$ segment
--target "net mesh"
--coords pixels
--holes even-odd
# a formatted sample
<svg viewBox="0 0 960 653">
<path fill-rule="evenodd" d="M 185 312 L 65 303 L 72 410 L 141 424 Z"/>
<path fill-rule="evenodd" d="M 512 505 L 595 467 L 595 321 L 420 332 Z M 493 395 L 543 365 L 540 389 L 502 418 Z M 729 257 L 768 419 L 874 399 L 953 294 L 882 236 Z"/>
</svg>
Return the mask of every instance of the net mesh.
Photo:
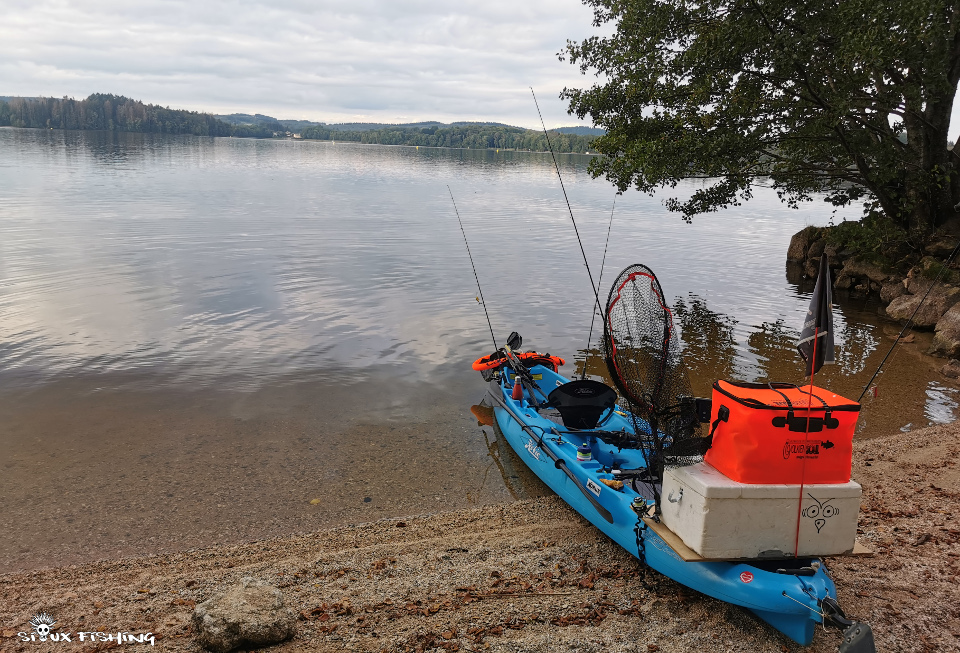
<svg viewBox="0 0 960 653">
<path fill-rule="evenodd" d="M 607 301 L 604 329 L 604 352 L 609 371 L 616 387 L 629 405 L 634 421 L 635 433 L 650 433 L 645 455 L 649 455 L 648 466 L 655 478 L 660 477 L 664 466 L 690 465 L 701 461 L 709 442 L 703 437 L 681 352 L 682 346 L 671 312 L 664 299 L 660 284 L 653 272 L 644 265 L 634 264 L 622 271 L 612 285 Z"/>
</svg>

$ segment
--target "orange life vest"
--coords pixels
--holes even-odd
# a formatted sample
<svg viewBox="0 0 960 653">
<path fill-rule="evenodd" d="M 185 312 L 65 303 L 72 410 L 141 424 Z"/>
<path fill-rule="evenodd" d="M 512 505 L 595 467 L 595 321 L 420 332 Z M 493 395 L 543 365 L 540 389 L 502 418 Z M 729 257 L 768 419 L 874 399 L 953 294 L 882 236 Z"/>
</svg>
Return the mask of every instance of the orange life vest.
<svg viewBox="0 0 960 653">
<path fill-rule="evenodd" d="M 557 356 L 553 356 L 536 352 L 511 352 L 528 367 L 539 364 L 546 366 L 556 372 L 558 367 L 565 364 L 565 360 Z M 496 369 L 505 364 L 506 360 L 505 356 L 499 351 L 488 356 L 482 357 L 476 360 L 472 365 L 473 369 L 479 371 Z"/>
</svg>

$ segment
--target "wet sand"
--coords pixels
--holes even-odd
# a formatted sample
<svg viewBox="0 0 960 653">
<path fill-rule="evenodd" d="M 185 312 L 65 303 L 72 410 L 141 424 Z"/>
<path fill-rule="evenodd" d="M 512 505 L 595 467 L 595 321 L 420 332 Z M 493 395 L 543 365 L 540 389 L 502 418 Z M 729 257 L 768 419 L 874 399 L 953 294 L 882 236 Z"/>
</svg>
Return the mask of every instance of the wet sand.
<svg viewBox="0 0 960 653">
<path fill-rule="evenodd" d="M 130 378 L 118 389 L 107 379 L 70 381 L 0 394 L 0 421 L 3 425 L 3 473 L 0 479 L 0 573 L 85 562 L 114 557 L 162 553 L 215 544 L 233 544 L 394 516 L 442 511 L 511 501 L 517 493 L 507 485 L 469 406 L 483 395 L 482 385 L 459 390 L 454 383 L 443 387 L 394 379 L 378 381 L 358 377 L 352 385 L 297 380 L 250 392 L 131 390 Z"/>
<path fill-rule="evenodd" d="M 154 632 L 157 650 L 199 653 L 190 621 L 194 605 L 248 575 L 268 581 L 283 590 L 286 604 L 300 614 L 297 637 L 269 651 L 460 651 L 706 652 L 835 651 L 838 639 L 833 632 L 818 631 L 812 646 L 804 650 L 744 610 L 704 597 L 654 573 L 646 574 L 632 558 L 552 495 L 518 502 L 369 523 L 233 546 L 225 545 L 0 576 L 0 648 L 4 651 L 61 651 L 64 645 L 20 642 L 16 634 L 36 612 L 50 612 L 62 631 Z M 923 429 L 905 436 L 898 433 L 855 443 L 854 476 L 864 487 L 859 540 L 877 552 L 873 558 L 834 558 L 828 562 L 846 612 L 873 625 L 879 652 L 960 651 L 960 529 L 955 512 L 960 493 L 960 425 Z M 75 650 L 102 650 L 88 644 Z"/>
</svg>

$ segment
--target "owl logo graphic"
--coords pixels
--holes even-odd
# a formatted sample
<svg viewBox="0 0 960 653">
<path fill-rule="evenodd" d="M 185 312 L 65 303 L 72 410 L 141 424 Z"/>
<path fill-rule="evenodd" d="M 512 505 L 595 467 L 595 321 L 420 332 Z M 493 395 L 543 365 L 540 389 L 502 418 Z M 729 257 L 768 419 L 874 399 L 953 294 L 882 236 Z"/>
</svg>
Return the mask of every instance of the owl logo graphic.
<svg viewBox="0 0 960 653">
<path fill-rule="evenodd" d="M 839 514 L 839 509 L 830 503 L 833 499 L 820 500 L 808 493 L 808 496 L 816 503 L 809 506 L 802 511 L 803 516 L 813 519 L 818 533 L 819 534 L 826 523 L 826 519 Z"/>
<path fill-rule="evenodd" d="M 46 641 L 54 626 L 57 622 L 47 613 L 41 613 L 34 616 L 29 623 L 34 629 L 36 633 L 40 637 L 40 641 Z"/>
</svg>

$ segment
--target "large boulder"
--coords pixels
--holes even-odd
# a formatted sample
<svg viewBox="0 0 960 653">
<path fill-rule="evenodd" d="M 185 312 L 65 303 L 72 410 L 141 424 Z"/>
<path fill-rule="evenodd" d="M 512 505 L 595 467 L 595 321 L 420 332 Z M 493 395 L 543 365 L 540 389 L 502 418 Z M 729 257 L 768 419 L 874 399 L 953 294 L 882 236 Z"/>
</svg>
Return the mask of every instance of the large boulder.
<svg viewBox="0 0 960 653">
<path fill-rule="evenodd" d="M 945 258 L 950 255 L 957 246 L 960 241 L 956 236 L 946 235 L 937 238 L 927 243 L 924 247 L 925 253 L 938 257 Z"/>
<path fill-rule="evenodd" d="M 933 285 L 933 281 L 922 276 L 917 275 L 915 276 L 908 276 L 904 281 L 905 288 L 910 294 L 921 295 L 925 294 L 929 288 Z"/>
<path fill-rule="evenodd" d="M 924 279 L 928 281 L 936 279 L 943 283 L 952 284 L 960 283 L 960 273 L 950 268 L 944 269 L 943 262 L 931 256 L 924 256 L 918 263 L 908 274 L 908 278 Z"/>
<path fill-rule="evenodd" d="M 858 278 L 866 278 L 877 283 L 883 283 L 891 278 L 891 273 L 877 265 L 854 257 L 846 261 L 843 270 L 848 276 Z"/>
<path fill-rule="evenodd" d="M 949 378 L 955 379 L 960 378 L 960 360 L 955 359 L 951 359 L 948 363 L 941 367 L 941 374 Z"/>
<path fill-rule="evenodd" d="M 822 231 L 819 227 L 809 226 L 792 236 L 788 249 L 787 260 L 803 263 L 807 260 L 807 253 L 812 243 L 820 237 Z"/>
<path fill-rule="evenodd" d="M 284 606 L 283 594 L 274 587 L 257 579 L 246 577 L 225 592 L 216 595 L 196 606 L 193 617 L 198 643 L 209 650 L 218 653 L 226 653 L 242 646 L 249 647 L 266 646 L 292 638 L 296 631 L 296 614 Z"/>
<path fill-rule="evenodd" d="M 853 284 L 854 280 L 851 276 L 847 275 L 845 271 L 841 270 L 834 280 L 834 287 L 838 289 L 849 289 Z"/>
<path fill-rule="evenodd" d="M 826 253 L 829 261 L 832 267 L 840 266 L 842 262 L 841 258 L 839 255 L 840 249 L 836 245 L 826 244 L 823 253 Z"/>
<path fill-rule="evenodd" d="M 957 304 L 945 313 L 936 324 L 934 337 L 929 352 L 933 354 L 940 355 L 950 358 L 955 358 L 960 355 L 960 304 Z"/>
<path fill-rule="evenodd" d="M 894 281 L 882 284 L 880 292 L 881 301 L 888 303 L 894 299 L 903 295 L 908 294 L 903 282 Z"/>
<path fill-rule="evenodd" d="M 904 323 L 917 311 L 912 324 L 918 328 L 933 328 L 945 313 L 960 300 L 960 289 L 953 287 L 938 287 L 933 289 L 925 299 L 923 294 L 904 295 L 894 298 L 886 308 L 886 313 L 890 318 Z"/>
<path fill-rule="evenodd" d="M 811 244 L 807 252 L 807 258 L 816 261 L 819 266 L 819 260 L 824 252 L 826 247 L 826 238 L 819 238 Z"/>
</svg>

